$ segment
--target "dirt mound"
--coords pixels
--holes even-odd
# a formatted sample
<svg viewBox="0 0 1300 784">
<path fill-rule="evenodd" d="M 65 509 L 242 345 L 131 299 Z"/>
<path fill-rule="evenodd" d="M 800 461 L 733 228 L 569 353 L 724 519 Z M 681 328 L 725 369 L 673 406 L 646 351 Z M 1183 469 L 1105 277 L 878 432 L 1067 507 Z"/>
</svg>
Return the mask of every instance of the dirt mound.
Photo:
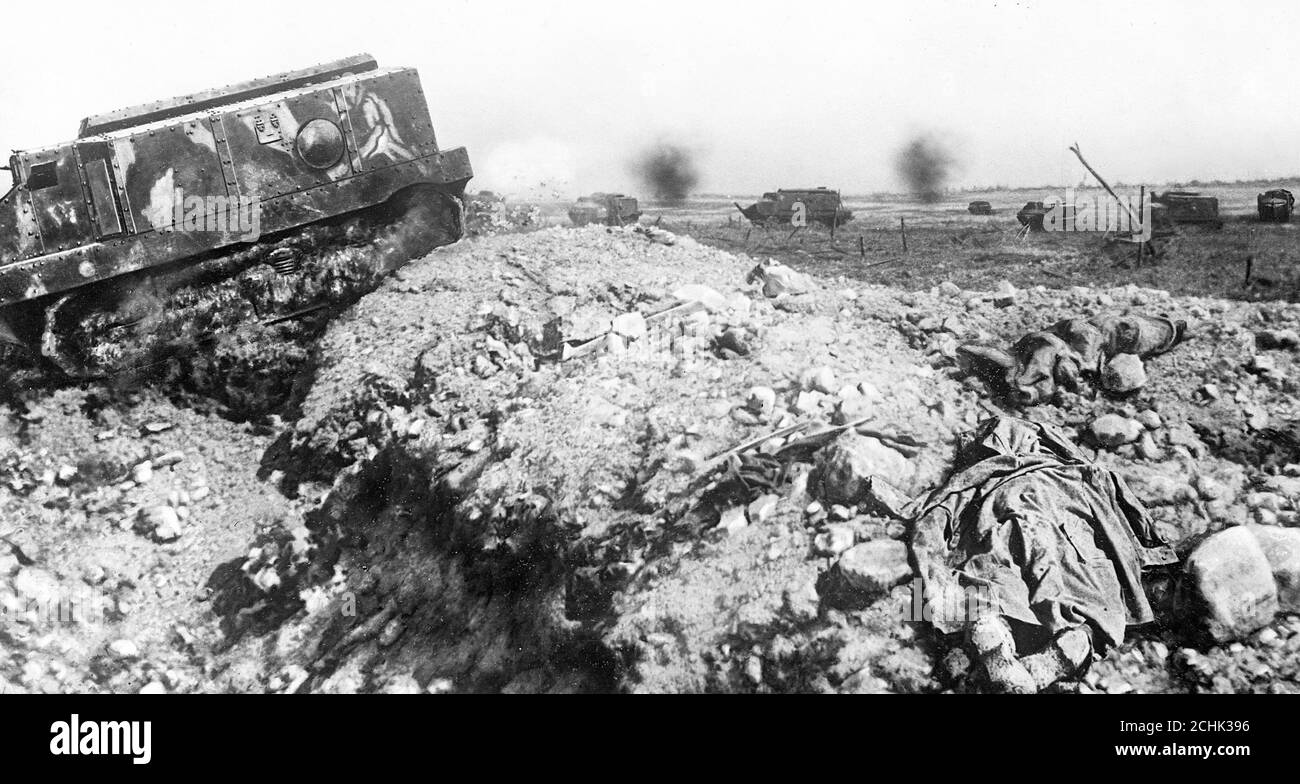
<svg viewBox="0 0 1300 784">
<path fill-rule="evenodd" d="M 401 270 L 329 324 L 295 385 L 300 399 L 283 425 L 240 426 L 195 411 L 169 416 L 166 400 L 94 388 L 58 391 L 35 408 L 13 410 L 0 464 L 0 532 L 36 509 L 53 523 L 12 534 L 12 560 L 0 562 L 0 599 L 14 606 L 86 579 L 72 554 L 91 540 L 143 566 L 143 573 L 91 583 L 120 591 L 169 582 L 191 601 L 127 603 L 103 623 L 64 630 L 69 657 L 39 647 L 40 618 L 12 612 L 0 630 L 14 645 L 0 672 L 15 689 L 162 688 L 177 690 L 388 691 L 933 691 L 972 686 L 961 651 L 914 616 L 904 505 L 945 477 L 958 439 L 998 408 L 981 382 L 956 367 L 956 345 L 972 340 L 1004 343 L 1063 318 L 1129 309 L 1190 320 L 1190 340 L 1147 364 L 1148 384 L 1124 397 L 1070 395 L 1022 414 L 1058 425 L 1127 477 L 1168 536 L 1186 549 L 1208 532 L 1244 521 L 1295 524 L 1294 385 L 1289 376 L 1297 309 L 1181 298 L 1143 289 L 965 290 L 949 284 L 914 294 L 803 276 L 710 248 L 652 228 L 590 228 L 491 236 L 440 249 Z M 1294 684 L 1258 673 L 1294 671 L 1297 619 L 1287 617 L 1236 647 L 1192 648 L 1170 615 L 1170 625 L 1141 631 L 1097 666 L 1078 690 L 1236 690 Z M 1115 447 L 1096 447 L 1092 425 L 1107 413 L 1135 423 L 1135 439 Z M 199 500 L 179 465 L 217 490 Z M 161 466 L 140 481 L 137 466 L 147 459 Z M 179 425 L 155 432 L 152 417 Z M 151 561 L 137 551 L 178 554 Z"/>
</svg>

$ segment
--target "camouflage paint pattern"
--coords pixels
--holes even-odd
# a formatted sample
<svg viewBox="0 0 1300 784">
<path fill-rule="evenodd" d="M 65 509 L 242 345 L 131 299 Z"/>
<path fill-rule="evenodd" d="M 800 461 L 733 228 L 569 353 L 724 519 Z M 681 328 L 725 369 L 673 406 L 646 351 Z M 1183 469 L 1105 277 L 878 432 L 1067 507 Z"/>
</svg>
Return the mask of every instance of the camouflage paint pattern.
<svg viewBox="0 0 1300 784">
<path fill-rule="evenodd" d="M 166 265 L 240 242 L 241 231 L 186 231 L 175 223 L 178 193 L 220 204 L 223 199 L 256 199 L 262 234 L 271 234 L 382 203 L 402 188 L 423 183 L 460 196 L 472 172 L 465 149 L 438 149 L 417 71 L 408 68 L 380 69 L 365 55 L 305 70 L 84 119 L 83 136 L 75 141 L 17 153 L 10 159 L 16 186 L 0 199 L 0 306 L 43 297 L 148 268 Z M 311 122 L 318 142 L 313 154 L 335 158 L 330 146 L 340 140 L 336 159 L 323 169 L 309 165 L 302 155 L 300 133 Z"/>
</svg>

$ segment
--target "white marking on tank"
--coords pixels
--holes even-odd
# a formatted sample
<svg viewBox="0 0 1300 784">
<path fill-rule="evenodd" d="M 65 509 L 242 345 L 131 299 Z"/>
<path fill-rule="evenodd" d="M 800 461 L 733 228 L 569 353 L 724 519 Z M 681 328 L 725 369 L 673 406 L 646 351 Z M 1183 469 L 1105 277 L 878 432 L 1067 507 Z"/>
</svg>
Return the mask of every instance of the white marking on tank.
<svg viewBox="0 0 1300 784">
<path fill-rule="evenodd" d="M 172 218 L 175 208 L 174 169 L 168 168 L 164 174 L 154 183 L 149 192 L 148 202 L 141 211 L 142 215 L 146 218 L 155 229 L 162 230 L 172 227 Z"/>
</svg>

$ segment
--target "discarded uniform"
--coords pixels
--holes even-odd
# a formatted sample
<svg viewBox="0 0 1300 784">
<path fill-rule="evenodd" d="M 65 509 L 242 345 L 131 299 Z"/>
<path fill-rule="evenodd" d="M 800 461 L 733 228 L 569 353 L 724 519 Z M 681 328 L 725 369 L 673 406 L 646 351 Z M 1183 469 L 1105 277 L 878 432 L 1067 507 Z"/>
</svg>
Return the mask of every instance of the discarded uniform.
<svg viewBox="0 0 1300 784">
<path fill-rule="evenodd" d="M 1142 506 L 1118 475 L 1087 460 L 1064 436 L 1051 427 L 1005 416 L 984 421 L 971 443 L 960 450 L 952 477 L 916 508 L 911 548 L 933 624 L 942 633 L 960 632 L 986 621 L 1052 638 L 1078 628 L 1087 629 L 1098 651 L 1121 642 L 1126 627 L 1155 620 L 1142 583 L 1142 569 L 1178 562 L 1176 556 L 1156 532 Z"/>
</svg>

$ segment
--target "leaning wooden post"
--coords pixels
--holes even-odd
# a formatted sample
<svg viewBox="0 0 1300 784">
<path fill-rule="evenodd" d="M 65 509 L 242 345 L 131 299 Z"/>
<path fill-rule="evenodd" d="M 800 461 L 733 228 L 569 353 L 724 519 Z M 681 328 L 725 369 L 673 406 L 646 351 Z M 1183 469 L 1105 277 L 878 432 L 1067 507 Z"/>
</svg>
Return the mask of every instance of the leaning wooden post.
<svg viewBox="0 0 1300 784">
<path fill-rule="evenodd" d="M 902 242 L 902 248 L 904 252 L 908 252 L 906 229 L 905 222 L 905 218 L 900 217 L 900 227 Z"/>
</svg>

